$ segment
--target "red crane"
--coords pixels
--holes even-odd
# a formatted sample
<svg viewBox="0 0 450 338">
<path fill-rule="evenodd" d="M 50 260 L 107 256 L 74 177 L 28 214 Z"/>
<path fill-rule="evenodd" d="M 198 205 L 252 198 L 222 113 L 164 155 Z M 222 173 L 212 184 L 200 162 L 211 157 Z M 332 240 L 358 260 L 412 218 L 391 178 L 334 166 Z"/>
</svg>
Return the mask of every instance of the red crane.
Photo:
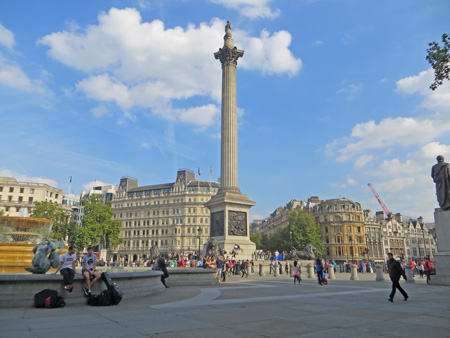
<svg viewBox="0 0 450 338">
<path fill-rule="evenodd" d="M 389 216 L 391 214 L 392 214 L 388 209 L 384 203 L 381 198 L 378 194 L 375 189 L 370 182 L 368 185 L 375 197 L 381 206 L 386 215 Z"/>
</svg>

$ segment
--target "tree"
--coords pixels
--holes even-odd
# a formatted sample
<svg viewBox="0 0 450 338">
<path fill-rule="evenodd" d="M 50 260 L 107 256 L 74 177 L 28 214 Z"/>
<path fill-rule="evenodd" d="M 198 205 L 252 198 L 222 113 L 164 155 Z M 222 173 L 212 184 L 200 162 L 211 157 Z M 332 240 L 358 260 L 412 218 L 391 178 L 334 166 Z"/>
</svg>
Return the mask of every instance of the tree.
<svg viewBox="0 0 450 338">
<path fill-rule="evenodd" d="M 262 237 L 261 233 L 257 232 L 255 233 L 251 233 L 250 236 L 250 240 L 256 244 L 256 249 L 262 249 Z"/>
<path fill-rule="evenodd" d="M 82 224 L 81 229 L 72 228 L 74 239 L 78 244 L 73 244 L 78 248 L 82 247 L 83 248 L 89 245 L 99 245 L 104 249 L 115 248 L 123 241 L 120 238 L 120 230 L 121 224 L 119 220 L 114 220 L 113 217 L 114 214 L 110 202 L 103 204 L 102 197 L 99 195 L 93 195 L 86 199 L 82 200 L 82 204 L 84 207 L 84 216 L 82 220 Z"/>
<path fill-rule="evenodd" d="M 0 211 L 0 217 L 2 217 L 6 216 L 5 212 L 2 208 Z"/>
<path fill-rule="evenodd" d="M 289 226 L 281 230 L 284 231 L 283 238 L 288 241 L 290 241 L 290 232 L 292 232 L 292 245 L 299 250 L 299 249 L 303 249 L 309 244 L 316 246 L 316 257 L 323 257 L 324 252 L 324 245 L 322 239 L 320 226 L 315 223 L 313 216 L 300 209 L 293 209 L 288 214 Z"/>
<path fill-rule="evenodd" d="M 35 207 L 30 215 L 33 217 L 42 218 L 54 221 L 49 236 L 54 239 L 59 241 L 63 241 L 67 239 L 68 234 L 70 215 L 70 211 L 63 209 L 59 204 L 47 201 L 35 202 Z"/>
<path fill-rule="evenodd" d="M 438 86 L 442 85 L 445 79 L 450 80 L 450 40 L 449 35 L 443 33 L 442 38 L 443 47 L 442 47 L 436 42 L 429 43 L 430 48 L 427 49 L 428 54 L 426 58 L 432 66 L 435 72 L 435 81 L 430 87 L 433 91 L 437 89 Z"/>
</svg>

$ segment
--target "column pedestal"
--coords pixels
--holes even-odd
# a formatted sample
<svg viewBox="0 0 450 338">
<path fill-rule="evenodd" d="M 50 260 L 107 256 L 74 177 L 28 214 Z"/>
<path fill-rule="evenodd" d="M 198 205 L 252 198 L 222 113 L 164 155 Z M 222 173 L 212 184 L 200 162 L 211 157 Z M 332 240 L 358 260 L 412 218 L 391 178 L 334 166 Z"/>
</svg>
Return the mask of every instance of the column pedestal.
<svg viewBox="0 0 450 338">
<path fill-rule="evenodd" d="M 436 275 L 431 276 L 431 283 L 435 285 L 450 285 L 450 269 L 447 268 L 450 266 L 450 210 L 443 210 L 440 208 L 435 208 L 435 222 L 437 242 L 437 246 L 438 252 L 434 256 L 435 265 L 436 271 Z"/>
<path fill-rule="evenodd" d="M 226 256 L 231 256 L 236 244 L 241 248 L 237 250 L 236 260 L 248 259 L 251 260 L 252 256 L 256 249 L 255 243 L 250 240 L 249 219 L 249 209 L 256 204 L 246 196 L 237 191 L 224 191 L 219 189 L 218 194 L 212 197 L 205 205 L 211 211 L 210 224 L 210 238 L 218 242 L 219 248 L 227 252 Z"/>
</svg>

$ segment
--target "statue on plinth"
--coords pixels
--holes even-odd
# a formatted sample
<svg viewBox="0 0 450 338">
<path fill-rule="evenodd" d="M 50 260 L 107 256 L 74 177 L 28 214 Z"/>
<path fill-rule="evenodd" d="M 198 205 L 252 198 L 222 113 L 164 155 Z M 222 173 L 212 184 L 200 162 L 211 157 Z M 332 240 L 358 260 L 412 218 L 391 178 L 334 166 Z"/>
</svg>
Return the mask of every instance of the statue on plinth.
<svg viewBox="0 0 450 338">
<path fill-rule="evenodd" d="M 305 248 L 304 250 L 299 251 L 295 250 L 290 253 L 288 257 L 289 260 L 298 259 L 308 260 L 312 260 L 316 259 L 315 250 L 316 252 L 316 248 L 313 244 L 308 244 Z"/>
<path fill-rule="evenodd" d="M 450 165 L 444 161 L 444 157 L 440 154 L 437 158 L 438 163 L 432 167 L 431 176 L 436 184 L 436 193 L 438 202 L 440 207 L 444 210 L 450 209 Z"/>
</svg>

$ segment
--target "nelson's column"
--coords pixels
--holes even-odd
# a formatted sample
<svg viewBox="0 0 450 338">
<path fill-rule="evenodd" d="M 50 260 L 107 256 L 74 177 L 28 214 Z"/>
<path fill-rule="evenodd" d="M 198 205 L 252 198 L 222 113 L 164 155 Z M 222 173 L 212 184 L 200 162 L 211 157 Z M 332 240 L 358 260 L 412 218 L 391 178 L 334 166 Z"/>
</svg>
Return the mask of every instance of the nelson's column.
<svg viewBox="0 0 450 338">
<path fill-rule="evenodd" d="M 238 184 L 237 124 L 236 83 L 236 74 L 237 58 L 244 56 L 244 51 L 236 48 L 232 38 L 230 21 L 225 27 L 224 46 L 214 53 L 215 58 L 220 60 L 222 67 L 222 98 L 221 121 L 221 184 L 217 195 L 213 196 L 206 204 L 211 213 L 210 224 L 210 237 L 218 243 L 219 248 L 226 250 L 229 256 L 237 243 L 240 248 L 237 252 L 236 259 L 250 259 L 252 254 L 255 250 L 255 244 L 250 240 L 249 221 L 249 209 L 256 204 L 241 193 Z"/>
</svg>

